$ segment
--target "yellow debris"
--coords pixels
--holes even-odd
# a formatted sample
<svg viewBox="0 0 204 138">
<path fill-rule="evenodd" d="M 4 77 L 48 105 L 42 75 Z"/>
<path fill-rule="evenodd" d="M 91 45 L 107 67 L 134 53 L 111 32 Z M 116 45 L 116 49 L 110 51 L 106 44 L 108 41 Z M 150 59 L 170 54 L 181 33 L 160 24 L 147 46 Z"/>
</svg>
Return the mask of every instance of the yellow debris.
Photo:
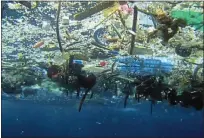
<svg viewBox="0 0 204 138">
<path fill-rule="evenodd" d="M 103 10 L 103 13 L 104 17 L 107 17 L 115 12 L 119 10 L 119 8 L 120 4 L 117 2 L 115 2 L 113 6 L 113 7 L 108 8 Z"/>
</svg>

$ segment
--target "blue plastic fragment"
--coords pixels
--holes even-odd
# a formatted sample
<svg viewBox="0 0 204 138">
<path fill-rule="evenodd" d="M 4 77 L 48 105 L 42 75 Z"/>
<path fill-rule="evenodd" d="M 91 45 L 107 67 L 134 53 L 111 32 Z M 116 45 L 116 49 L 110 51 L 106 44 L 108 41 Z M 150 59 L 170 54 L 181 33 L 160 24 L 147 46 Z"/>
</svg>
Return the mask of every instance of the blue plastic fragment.
<svg viewBox="0 0 204 138">
<path fill-rule="evenodd" d="M 108 51 L 109 54 L 118 55 L 120 53 L 117 51 Z"/>
<path fill-rule="evenodd" d="M 103 37 L 106 33 L 107 35 L 106 29 L 104 28 L 101 28 L 97 29 L 94 33 L 94 40 L 99 44 L 105 46 L 106 46 L 110 43 L 106 42 L 106 41 Z"/>
<path fill-rule="evenodd" d="M 82 65 L 84 63 L 83 60 L 73 60 L 73 63 L 80 64 Z"/>
</svg>

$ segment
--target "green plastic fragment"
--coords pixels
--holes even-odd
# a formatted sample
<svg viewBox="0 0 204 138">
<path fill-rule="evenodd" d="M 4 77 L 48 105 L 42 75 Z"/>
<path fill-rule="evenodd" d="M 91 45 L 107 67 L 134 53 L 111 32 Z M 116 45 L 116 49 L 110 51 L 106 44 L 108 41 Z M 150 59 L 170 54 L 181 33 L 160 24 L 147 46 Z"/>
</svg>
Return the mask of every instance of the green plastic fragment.
<svg viewBox="0 0 204 138">
<path fill-rule="evenodd" d="M 188 25 L 194 26 L 193 27 L 197 30 L 201 30 L 202 32 L 204 28 L 203 27 L 203 21 L 204 23 L 203 18 L 203 13 L 201 12 L 187 11 L 179 10 L 175 10 L 171 12 L 171 16 L 174 18 L 181 18 L 186 20 Z"/>
<path fill-rule="evenodd" d="M 18 58 L 19 60 L 23 59 L 23 54 L 22 53 L 18 53 Z"/>
</svg>

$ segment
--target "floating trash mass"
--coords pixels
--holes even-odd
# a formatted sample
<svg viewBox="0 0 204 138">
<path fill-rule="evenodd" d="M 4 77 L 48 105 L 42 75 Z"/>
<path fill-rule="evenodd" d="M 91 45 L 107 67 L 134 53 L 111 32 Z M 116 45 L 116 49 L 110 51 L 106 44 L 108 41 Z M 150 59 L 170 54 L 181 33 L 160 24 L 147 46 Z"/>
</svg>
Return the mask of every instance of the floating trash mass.
<svg viewBox="0 0 204 138">
<path fill-rule="evenodd" d="M 97 2 L 88 1 L 84 2 L 58 1 L 54 2 L 12 2 L 2 1 L 2 92 L 20 99 L 25 98 L 30 96 L 37 97 L 41 88 L 45 88 L 46 93 L 56 94 L 56 96 L 63 96 L 81 98 L 78 107 L 78 111 L 81 111 L 84 103 L 87 102 L 87 98 L 92 99 L 103 96 L 103 92 L 108 92 L 110 97 L 124 98 L 124 107 L 128 107 L 129 99 L 139 102 L 148 99 L 151 103 L 150 109 L 152 114 L 153 105 L 160 101 L 166 101 L 173 105 L 178 104 L 183 107 L 193 107 L 197 110 L 201 110 L 204 104 L 203 55 L 203 7 L 201 2 L 181 2 L 177 3 L 161 2 L 121 2 L 117 1 Z M 131 107 L 123 111 L 134 111 Z M 104 123 L 95 122 L 102 125 Z"/>
</svg>

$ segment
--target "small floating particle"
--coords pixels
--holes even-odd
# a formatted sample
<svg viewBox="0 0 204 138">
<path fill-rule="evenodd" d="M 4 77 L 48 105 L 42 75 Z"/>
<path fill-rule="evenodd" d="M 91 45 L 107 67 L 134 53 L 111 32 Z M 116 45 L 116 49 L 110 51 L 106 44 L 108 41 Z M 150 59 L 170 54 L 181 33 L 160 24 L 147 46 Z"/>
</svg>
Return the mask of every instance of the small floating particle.
<svg viewBox="0 0 204 138">
<path fill-rule="evenodd" d="M 95 123 L 100 125 L 102 123 L 99 122 L 97 122 Z"/>
<path fill-rule="evenodd" d="M 135 36 L 136 34 L 134 31 L 130 30 L 128 30 L 129 33 Z"/>
<path fill-rule="evenodd" d="M 33 47 L 34 48 L 38 48 L 42 46 L 43 44 L 44 46 L 44 41 L 40 41 L 36 43 Z"/>
<path fill-rule="evenodd" d="M 20 99 L 21 95 L 22 94 L 17 94 L 14 96 L 18 99 Z"/>
<path fill-rule="evenodd" d="M 25 131 L 21 131 L 21 134 L 25 133 L 23 132 Z"/>
</svg>

